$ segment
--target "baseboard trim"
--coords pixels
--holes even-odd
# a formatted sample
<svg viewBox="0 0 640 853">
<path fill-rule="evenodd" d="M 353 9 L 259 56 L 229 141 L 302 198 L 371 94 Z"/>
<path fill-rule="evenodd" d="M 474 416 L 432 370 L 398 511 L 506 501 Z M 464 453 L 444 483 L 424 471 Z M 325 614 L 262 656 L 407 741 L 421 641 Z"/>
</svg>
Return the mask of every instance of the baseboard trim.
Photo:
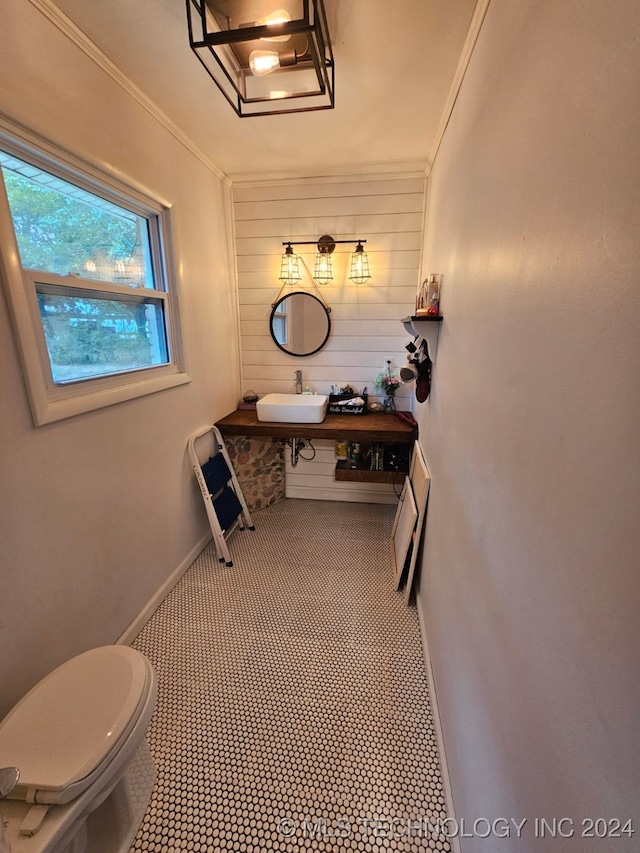
<svg viewBox="0 0 640 853">
<path fill-rule="evenodd" d="M 438 747 L 445 799 L 448 817 L 456 820 L 455 808 L 450 779 L 443 733 L 438 705 L 433 672 L 428 646 L 425 622 L 421 602 L 418 595 L 417 600 L 417 608 L 424 661 L 427 676 L 432 714 Z M 459 836 L 448 838 L 453 853 L 462 853 Z"/>
<path fill-rule="evenodd" d="M 177 567 L 155 593 L 145 606 L 114 644 L 130 645 L 157 609 L 213 537 L 210 531 L 201 538 Z"/>
<path fill-rule="evenodd" d="M 286 498 L 333 501 L 338 502 L 373 503 L 378 504 L 397 505 L 398 499 L 392 491 L 379 493 L 374 491 L 368 492 L 353 490 L 341 490 L 330 488 L 313 488 L 288 486 L 286 490 Z"/>
</svg>

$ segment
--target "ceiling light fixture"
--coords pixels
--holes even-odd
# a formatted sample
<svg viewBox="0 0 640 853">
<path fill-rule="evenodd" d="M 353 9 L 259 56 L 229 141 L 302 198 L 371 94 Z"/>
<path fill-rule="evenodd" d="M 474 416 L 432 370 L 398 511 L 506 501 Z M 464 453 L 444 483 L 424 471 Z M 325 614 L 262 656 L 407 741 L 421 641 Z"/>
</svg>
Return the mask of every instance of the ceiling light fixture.
<svg viewBox="0 0 640 853">
<path fill-rule="evenodd" d="M 187 16 L 190 46 L 238 115 L 242 117 L 330 109 L 334 107 L 334 58 L 322 0 L 187 0 Z M 287 42 L 286 50 L 277 50 L 277 42 Z M 265 15 L 263 10 L 271 4 L 277 8 Z M 267 43 L 274 49 L 266 50 Z"/>
</svg>

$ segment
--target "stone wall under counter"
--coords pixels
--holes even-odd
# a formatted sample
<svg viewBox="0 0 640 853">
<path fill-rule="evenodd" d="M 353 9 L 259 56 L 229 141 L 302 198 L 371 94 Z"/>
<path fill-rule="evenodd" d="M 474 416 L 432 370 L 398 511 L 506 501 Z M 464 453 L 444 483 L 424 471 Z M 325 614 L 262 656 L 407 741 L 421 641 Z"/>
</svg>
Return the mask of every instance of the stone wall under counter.
<svg viewBox="0 0 640 853">
<path fill-rule="evenodd" d="M 285 477 L 284 442 L 271 437 L 235 435 L 225 437 L 225 444 L 239 483 L 250 511 L 257 511 L 284 499 L 286 490 Z"/>
</svg>

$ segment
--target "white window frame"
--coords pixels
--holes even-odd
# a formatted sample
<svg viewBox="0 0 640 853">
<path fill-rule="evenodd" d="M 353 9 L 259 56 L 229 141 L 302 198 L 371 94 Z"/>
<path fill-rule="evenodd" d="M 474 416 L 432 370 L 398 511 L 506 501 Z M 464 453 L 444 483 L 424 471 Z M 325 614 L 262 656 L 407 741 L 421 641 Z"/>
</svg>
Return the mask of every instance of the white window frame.
<svg viewBox="0 0 640 853">
<path fill-rule="evenodd" d="M 0 178 L 0 275 L 4 284 L 15 331 L 34 425 L 40 426 L 191 382 L 186 371 L 180 326 L 177 287 L 173 261 L 169 206 L 113 176 L 102 171 L 0 116 L 0 148 L 17 157 L 147 219 L 156 287 L 140 289 L 125 288 L 120 285 L 26 269 L 22 266 L 4 183 Z M 54 383 L 36 293 L 36 283 L 41 283 L 86 291 L 87 296 L 96 291 L 135 301 L 149 299 L 162 301 L 164 308 L 169 363 L 64 383 Z"/>
<path fill-rule="evenodd" d="M 275 311 L 273 316 L 274 320 L 276 319 L 284 321 L 284 341 L 280 341 L 278 342 L 281 346 L 285 346 L 289 341 L 290 334 L 289 329 L 290 320 L 287 310 L 283 311 Z"/>
</svg>

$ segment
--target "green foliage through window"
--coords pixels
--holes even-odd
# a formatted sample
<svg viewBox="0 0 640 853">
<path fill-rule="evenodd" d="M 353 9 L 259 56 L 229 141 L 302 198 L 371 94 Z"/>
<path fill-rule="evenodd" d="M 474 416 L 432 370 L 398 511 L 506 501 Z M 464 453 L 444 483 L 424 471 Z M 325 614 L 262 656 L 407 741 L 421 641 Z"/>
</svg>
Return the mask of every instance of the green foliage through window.
<svg viewBox="0 0 640 853">
<path fill-rule="evenodd" d="M 54 381 L 62 383 L 100 375 L 104 375 L 166 363 L 168 359 L 165 340 L 163 305 L 157 300 L 148 299 L 143 302 L 132 302 L 90 297 L 63 296 L 46 292 L 46 286 L 40 285 L 37 290 L 41 318 Z"/>
<path fill-rule="evenodd" d="M 146 219 L 107 202 L 62 180 L 1 154 L 0 161 L 23 268 L 43 270 L 60 275 L 76 274 L 88 279 L 108 281 L 134 287 L 154 287 L 148 249 L 149 237 Z"/>
<path fill-rule="evenodd" d="M 154 216 L 146 217 L 0 150 L 0 164 L 22 266 L 33 276 L 42 328 L 54 383 L 63 383 L 161 365 L 169 363 L 164 292 L 156 290 L 149 225 Z"/>
</svg>

